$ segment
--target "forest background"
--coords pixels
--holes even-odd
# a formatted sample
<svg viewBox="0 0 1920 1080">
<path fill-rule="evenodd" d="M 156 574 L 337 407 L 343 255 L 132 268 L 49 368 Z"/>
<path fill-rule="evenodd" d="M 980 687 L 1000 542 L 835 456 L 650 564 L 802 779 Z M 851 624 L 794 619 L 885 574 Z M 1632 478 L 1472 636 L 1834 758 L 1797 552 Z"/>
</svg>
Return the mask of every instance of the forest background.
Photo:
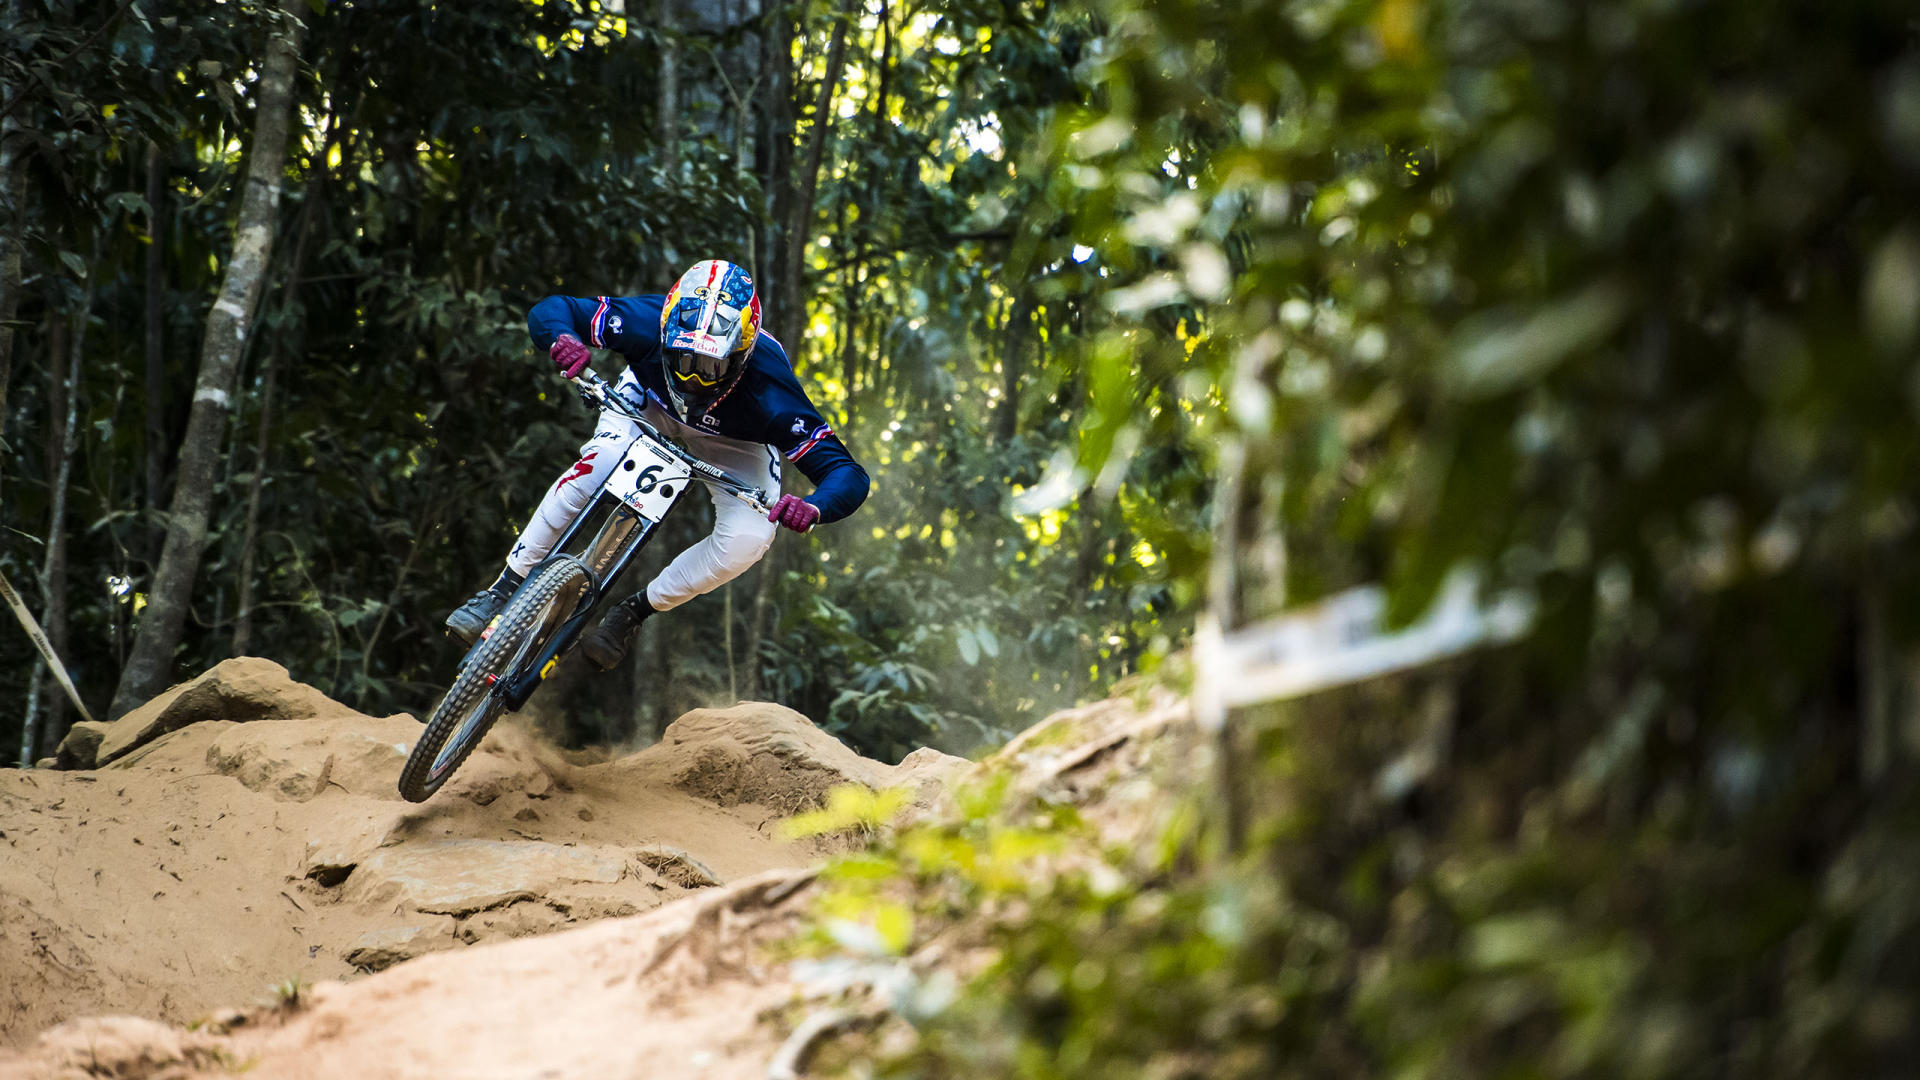
<svg viewBox="0 0 1920 1080">
<path fill-rule="evenodd" d="M 8 0 L 0 362 L 7 453 L 0 479 L 0 563 L 60 639 L 86 693 L 104 707 L 157 611 L 183 621 L 151 683 L 251 651 L 369 712 L 429 705 L 453 656 L 438 620 L 491 575 L 517 526 L 588 429 L 525 340 L 522 312 L 538 295 L 659 289 L 684 262 L 726 255 L 758 271 L 775 333 L 877 484 L 868 508 L 810 540 L 786 537 L 752 575 L 650 628 L 628 674 L 559 686 L 572 740 L 645 734 L 677 706 L 739 694 L 791 703 L 867 753 L 979 745 L 1140 669 L 1180 685 L 1180 646 L 1370 581 L 1386 585 L 1393 622 L 1416 618 L 1456 568 L 1531 597 L 1539 616 L 1525 641 L 1363 690 L 1237 712 L 1214 757 L 1243 766 L 1152 852 L 1109 854 L 1113 873 L 979 880 L 902 855 L 896 869 L 956 883 L 950 910 L 995 910 L 1001 960 L 928 1032 L 908 1075 L 1323 1075 L 1896 1075 L 1920 1054 L 1920 882 L 1910 855 L 1920 817 L 1919 441 L 1920 24 L 1893 0 L 1090 0 L 1080 3 L 855 0 L 630 7 L 576 3 L 63 4 Z M 155 600 L 194 408 L 220 390 L 232 406 L 209 422 L 207 542 L 184 600 Z M 258 302 L 228 300 L 250 188 L 281 184 Z M 277 54 L 293 58 L 286 160 L 244 184 Z M 62 717 L 21 636 L 0 634 L 0 695 Z M 223 302 L 258 321 L 228 380 L 199 387 Z M 695 512 L 671 521 L 664 551 L 702 530 Z"/>
<path fill-rule="evenodd" d="M 1078 322 L 1086 271 L 1064 227 L 1020 224 L 1041 185 L 1013 165 L 1049 110 L 1073 94 L 1078 31 L 1034 10 L 907 5 L 589 5 L 512 2 L 454 5 L 10 5 L 8 190 L 19 254 L 5 466 L 5 570 L 32 599 L 96 713 L 106 713 L 152 602 L 186 607 L 160 669 L 133 673 L 145 695 L 237 652 L 280 658 L 297 676 L 368 712 L 429 711 L 458 652 L 439 629 L 446 612 L 489 580 L 541 493 L 575 457 L 592 421 L 526 340 L 524 311 L 542 295 L 659 292 L 695 259 L 729 257 L 756 272 L 768 317 L 817 401 L 878 482 L 859 517 L 806 538 L 786 536 L 758 569 L 648 632 L 627 673 L 595 679 L 573 670 L 544 701 L 577 742 L 643 738 L 690 705 L 752 696 L 792 703 L 866 752 L 895 757 L 926 741 L 963 751 L 1000 738 L 1028 716 L 1094 691 L 1179 638 L 1176 591 L 1119 506 L 1071 501 L 1015 517 L 1008 502 L 1075 440 L 1087 381 L 1065 340 Z M 230 406 L 198 435 L 213 440 L 203 556 L 188 590 L 154 587 L 205 348 L 227 282 L 272 35 L 304 19 L 270 247 L 256 298 L 231 294 L 254 317 L 229 376 Z M 73 717 L 18 634 L 0 640 L 1 737 L 16 741 L 31 688 L 43 754 Z M 669 520 L 649 567 L 703 534 L 711 513 L 695 499 Z M 1199 488 L 1194 453 L 1169 445 L 1155 492 Z"/>
</svg>

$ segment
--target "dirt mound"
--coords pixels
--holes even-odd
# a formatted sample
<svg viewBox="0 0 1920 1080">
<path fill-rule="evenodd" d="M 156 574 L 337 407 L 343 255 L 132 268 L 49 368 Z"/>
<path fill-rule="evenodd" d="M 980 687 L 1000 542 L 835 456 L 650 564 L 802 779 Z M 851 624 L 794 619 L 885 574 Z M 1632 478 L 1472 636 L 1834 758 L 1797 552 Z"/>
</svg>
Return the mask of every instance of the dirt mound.
<svg viewBox="0 0 1920 1080">
<path fill-rule="evenodd" d="M 508 718 L 432 801 L 417 806 L 400 801 L 393 785 L 420 727 L 410 716 L 365 717 L 290 679 L 277 664 L 244 658 L 227 662 L 100 730 L 94 754 L 75 744 L 62 760 L 104 762 L 96 769 L 0 771 L 0 1042 L 16 1046 L 73 1017 L 113 1013 L 179 1023 L 203 1019 L 219 1006 L 260 1001 L 275 984 L 312 985 L 381 969 L 427 953 L 635 913 L 777 868 L 807 865 L 823 847 L 777 840 L 774 820 L 815 804 L 838 782 L 931 784 L 965 763 L 925 753 L 897 767 L 862 759 L 793 711 L 758 703 L 688 714 L 657 747 L 600 764 L 574 765 Z M 132 1045 L 138 1022 L 90 1021 L 48 1032 L 57 1045 L 35 1056 L 42 1068 L 85 1041 Z M 179 1039 L 125 1052 L 159 1054 L 139 1069 L 191 1069 L 214 1060 L 201 1042 Z"/>
<path fill-rule="evenodd" d="M 763 1017 L 791 1000 L 792 983 L 756 961 L 762 946 L 796 925 L 812 875 L 810 871 L 773 871 L 660 910 L 538 938 L 432 955 L 351 983 L 329 982 L 303 988 L 293 1010 L 274 1006 L 222 1011 L 194 1032 L 127 1016 L 71 1021 L 42 1034 L 20 1057 L 0 1058 L 0 1078 L 108 1076 L 153 1078 L 247 1074 L 293 1080 L 347 1077 L 764 1077 L 773 1041 Z"/>
<path fill-rule="evenodd" d="M 23 1062 L 11 1069 L 0 1061 L 0 1077 L 42 1076 L 64 1078 L 118 1077 L 133 1078 L 178 1077 L 203 1066 L 216 1070 L 229 1061 L 210 1035 L 183 1030 L 152 1020 L 122 1015 L 71 1020 L 43 1034 L 36 1043 L 37 1060 L 30 1065 Z"/>
<path fill-rule="evenodd" d="M 842 779 L 877 784 L 920 783 L 923 802 L 963 764 L 928 752 L 891 767 L 857 758 L 797 714 L 773 706 L 745 705 L 688 714 L 658 747 L 602 764 L 571 769 L 522 732 L 504 730 L 457 780 L 462 793 L 411 812 L 343 793 L 335 784 L 360 768 L 335 748 L 333 777 L 312 800 L 284 799 L 221 773 L 220 788 L 288 821 L 322 806 L 361 807 L 307 846 L 280 895 L 312 905 L 314 918 L 373 906 L 392 913 L 349 939 L 330 926 L 327 947 L 374 974 L 298 987 L 296 1007 L 263 1004 L 213 1013 L 194 1031 L 122 1017 L 64 1023 L 0 1062 L 0 1079 L 61 1076 L 216 1077 L 239 1071 L 279 1078 L 364 1077 L 797 1078 L 820 1037 L 862 1028 L 883 1039 L 889 1012 L 989 961 L 987 945 L 949 934 L 902 958 L 849 937 L 844 955 L 795 960 L 788 946 L 813 903 L 815 870 L 741 871 L 744 849 L 701 832 L 737 826 L 760 840 L 773 815 L 754 799 L 823 792 Z M 1205 766 L 1206 748 L 1176 694 L 1145 691 L 1052 716 L 996 755 L 1013 782 L 1011 796 L 1074 807 L 1112 844 L 1137 843 L 1147 820 L 1179 809 L 1149 787 Z M 0 928 L 44 941 L 77 975 L 71 992 L 109 1000 L 88 987 L 74 947 L 46 918 L 0 907 Z M 246 725 L 205 725 L 171 736 L 146 759 L 150 769 L 190 757 L 190 735 L 208 750 Z M 669 840 L 638 844 L 617 840 L 626 813 L 643 812 Z M 623 887 L 638 879 L 679 899 L 624 909 Z M 596 811 L 569 842 L 547 828 L 567 808 Z M 521 822 L 527 810 L 539 815 L 517 839 L 482 835 L 481 822 Z M 766 861 L 802 862 L 803 851 L 761 848 Z M 631 916 L 568 928 L 566 923 L 631 911 Z M 787 808 L 808 805 L 813 794 L 784 798 Z M 519 936 L 466 950 L 459 944 Z"/>
<path fill-rule="evenodd" d="M 62 750 L 68 750 L 76 768 L 108 764 L 170 732 L 198 722 L 307 719 L 332 713 L 358 715 L 330 700 L 313 687 L 292 680 L 284 667 L 271 661 L 251 657 L 228 659 L 195 679 L 171 688 L 98 731 L 99 739 L 91 762 L 82 757 L 78 746 L 93 741 L 90 730 L 63 741 Z"/>
<path fill-rule="evenodd" d="M 659 743 L 618 763 L 618 770 L 649 786 L 663 783 L 720 806 L 756 804 L 791 814 L 821 806 L 832 788 L 853 782 L 875 788 L 908 785 L 924 798 L 968 764 L 963 759 L 922 748 L 894 767 L 860 756 L 796 711 L 775 704 L 741 703 L 729 709 L 694 709 L 671 724 Z"/>
</svg>

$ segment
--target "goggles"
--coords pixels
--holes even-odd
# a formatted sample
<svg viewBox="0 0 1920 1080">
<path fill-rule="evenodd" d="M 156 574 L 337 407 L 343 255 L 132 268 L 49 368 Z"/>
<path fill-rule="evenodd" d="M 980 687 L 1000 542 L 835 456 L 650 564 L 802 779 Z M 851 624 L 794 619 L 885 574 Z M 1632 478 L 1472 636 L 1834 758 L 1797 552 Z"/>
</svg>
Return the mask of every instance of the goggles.
<svg viewBox="0 0 1920 1080">
<path fill-rule="evenodd" d="M 719 392 L 738 370 L 743 357 L 738 354 L 714 357 L 687 349 L 667 349 L 665 353 L 667 367 L 676 390 L 695 396 L 703 396 Z"/>
</svg>

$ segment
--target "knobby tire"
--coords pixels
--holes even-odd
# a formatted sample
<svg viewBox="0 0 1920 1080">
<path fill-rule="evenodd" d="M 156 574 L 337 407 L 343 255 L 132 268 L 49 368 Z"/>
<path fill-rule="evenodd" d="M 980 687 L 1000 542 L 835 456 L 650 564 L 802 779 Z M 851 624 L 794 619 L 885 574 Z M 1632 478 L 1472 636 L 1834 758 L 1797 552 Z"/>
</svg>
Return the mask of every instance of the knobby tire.
<svg viewBox="0 0 1920 1080">
<path fill-rule="evenodd" d="M 552 563 L 538 573 L 507 605 L 490 635 L 479 644 L 432 715 L 410 755 L 399 780 L 399 791 L 406 800 L 421 803 L 440 789 L 479 744 L 503 710 L 504 703 L 494 690 L 513 682 L 532 661 L 572 609 L 573 601 L 588 582 L 583 565 L 571 559 Z M 451 752 L 437 772 L 434 767 L 445 749 Z M 460 743 L 449 747 L 449 741 L 458 737 Z"/>
</svg>

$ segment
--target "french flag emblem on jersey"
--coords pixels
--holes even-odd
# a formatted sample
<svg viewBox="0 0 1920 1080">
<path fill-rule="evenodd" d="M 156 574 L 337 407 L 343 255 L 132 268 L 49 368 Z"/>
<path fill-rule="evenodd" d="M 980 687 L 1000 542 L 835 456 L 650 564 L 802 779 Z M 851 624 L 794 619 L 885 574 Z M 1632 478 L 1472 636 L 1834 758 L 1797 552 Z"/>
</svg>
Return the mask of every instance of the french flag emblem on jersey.
<svg viewBox="0 0 1920 1080">
<path fill-rule="evenodd" d="M 808 435 L 806 439 L 786 454 L 790 461 L 798 461 L 822 441 L 826 437 L 833 433 L 830 426 L 823 424 Z"/>
<path fill-rule="evenodd" d="M 590 322 L 589 333 L 590 344 L 595 347 L 604 348 L 603 332 L 604 322 L 610 306 L 610 298 L 606 296 L 597 297 L 597 306 Z"/>
</svg>

